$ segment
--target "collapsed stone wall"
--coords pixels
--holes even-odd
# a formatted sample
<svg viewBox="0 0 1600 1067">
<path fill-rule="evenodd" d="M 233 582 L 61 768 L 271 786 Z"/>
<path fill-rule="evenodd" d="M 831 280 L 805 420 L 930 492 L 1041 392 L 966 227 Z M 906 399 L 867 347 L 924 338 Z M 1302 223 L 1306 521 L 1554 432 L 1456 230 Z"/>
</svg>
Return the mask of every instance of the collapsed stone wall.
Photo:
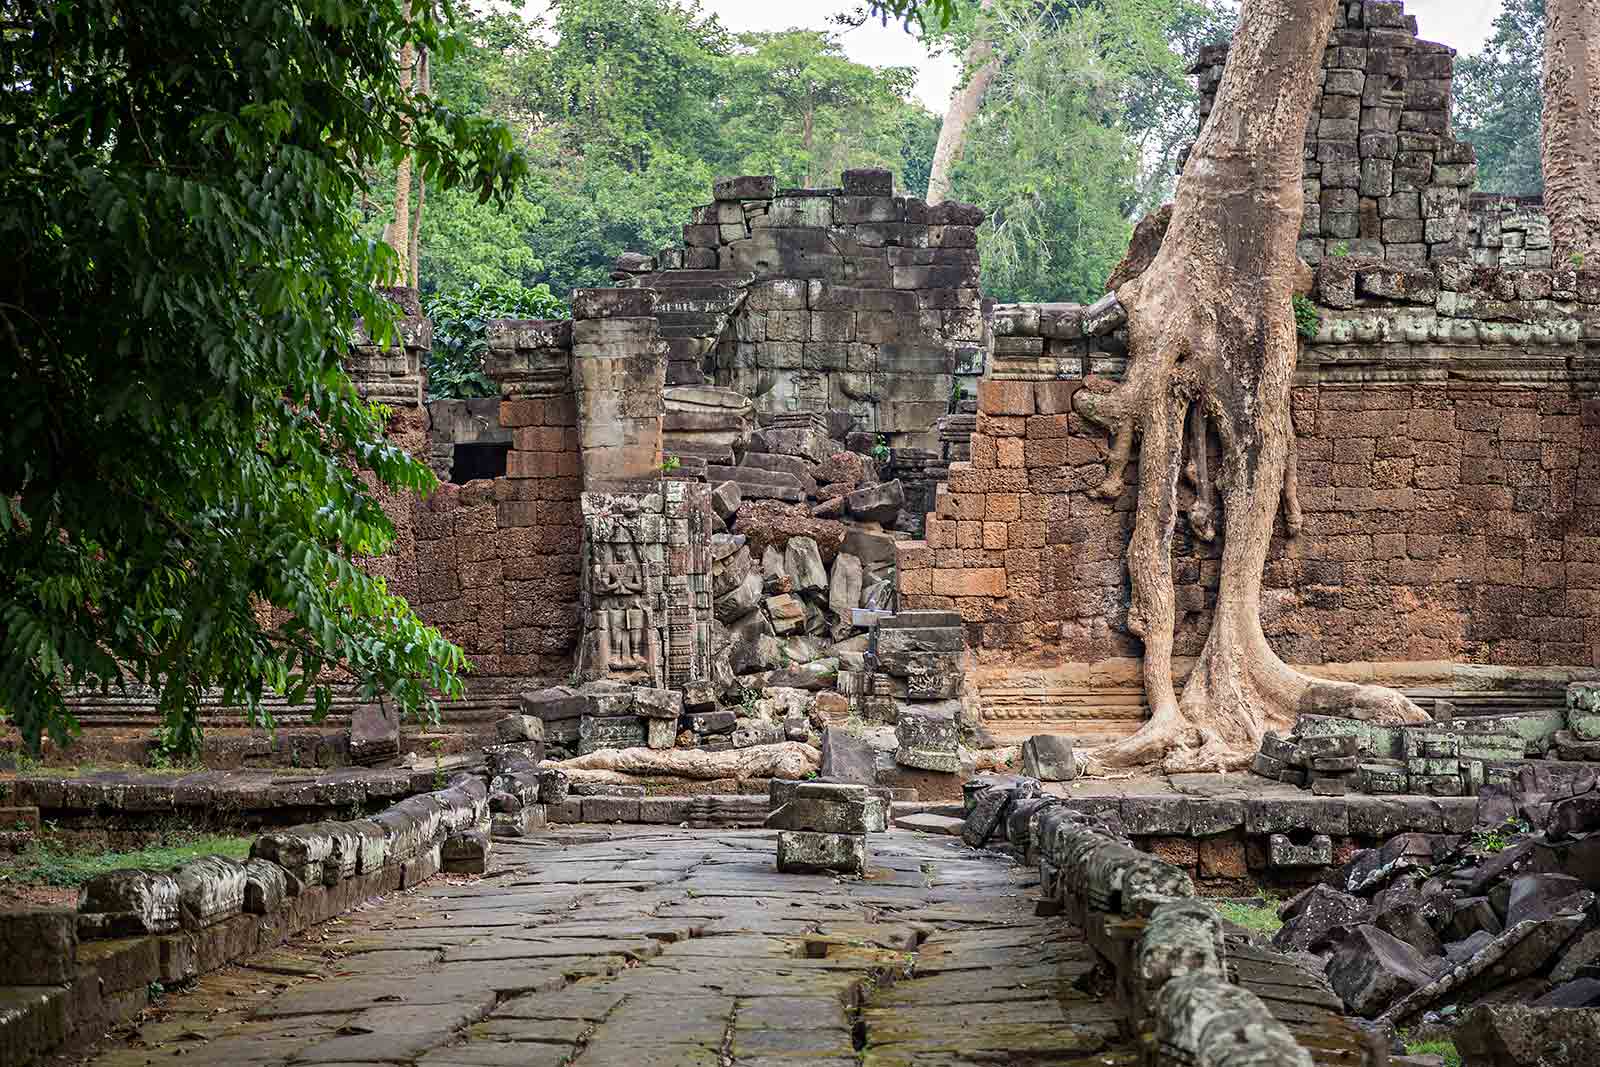
<svg viewBox="0 0 1600 1067">
<path fill-rule="evenodd" d="M 716 383 L 750 398 L 763 419 L 801 413 L 852 420 L 861 432 L 883 435 L 889 445 L 936 449 L 938 421 L 950 411 L 953 395 L 983 373 L 989 337 L 979 285 L 976 229 L 985 216 L 981 209 L 954 201 L 932 206 L 895 193 L 890 173 L 882 170 L 846 170 L 838 188 L 779 190 L 770 176 L 718 181 L 712 203 L 698 208 L 683 232 L 685 245 L 629 264 L 642 286 L 670 283 L 673 272 L 717 271 L 722 278 L 689 276 L 692 283 L 747 286 L 748 295 L 728 312 L 726 297 L 714 289 L 684 294 L 689 300 L 673 306 L 704 316 L 731 314 L 731 324 L 706 345 L 704 323 L 675 323 L 668 384 Z"/>
</svg>

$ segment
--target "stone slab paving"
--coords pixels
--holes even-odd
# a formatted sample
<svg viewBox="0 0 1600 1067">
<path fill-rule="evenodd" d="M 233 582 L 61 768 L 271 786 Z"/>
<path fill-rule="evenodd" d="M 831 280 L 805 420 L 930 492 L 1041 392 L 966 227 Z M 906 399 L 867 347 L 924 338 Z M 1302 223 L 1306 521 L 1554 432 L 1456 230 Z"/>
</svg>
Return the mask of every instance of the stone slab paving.
<svg viewBox="0 0 1600 1067">
<path fill-rule="evenodd" d="M 113 1036 L 83 1062 L 100 1067 L 139 1067 L 176 1061 L 191 1067 L 385 1064 L 424 1067 L 775 1067 L 802 1063 L 822 1067 L 1020 1063 L 1130 1066 L 1138 1060 L 1108 999 L 1078 988 L 1092 967 L 1092 953 L 1059 919 L 1035 918 L 1036 873 L 948 838 L 900 831 L 873 835 L 866 878 L 777 874 L 772 832 L 571 829 L 520 842 L 499 842 L 490 873 L 479 880 L 441 879 L 372 904 L 272 953 L 213 974 L 162 1001 L 160 1012 L 133 1032 Z M 1293 1011 L 1326 1012 L 1320 1002 L 1265 966 Z"/>
</svg>

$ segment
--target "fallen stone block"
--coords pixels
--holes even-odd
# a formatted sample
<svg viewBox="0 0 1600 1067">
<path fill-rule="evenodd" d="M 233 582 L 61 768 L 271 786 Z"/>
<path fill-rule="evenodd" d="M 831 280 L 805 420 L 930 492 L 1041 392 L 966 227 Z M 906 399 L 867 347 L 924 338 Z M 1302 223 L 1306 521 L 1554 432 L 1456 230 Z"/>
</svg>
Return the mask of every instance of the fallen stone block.
<svg viewBox="0 0 1600 1067">
<path fill-rule="evenodd" d="M 486 873 L 492 847 L 490 835 L 478 830 L 472 830 L 446 838 L 441 847 L 441 867 L 446 873 L 480 875 Z"/>
<path fill-rule="evenodd" d="M 851 516 L 864 522 L 876 522 L 887 527 L 895 522 L 906 500 L 904 488 L 899 478 L 892 481 L 856 490 L 845 496 L 845 509 Z"/>
<path fill-rule="evenodd" d="M 499 817 L 491 821 L 491 833 L 503 836 L 523 836 L 546 828 L 548 824 L 548 809 L 544 804 L 528 803 L 517 814 Z"/>
<path fill-rule="evenodd" d="M 1419 889 L 1411 885 L 1391 885 L 1376 897 L 1373 925 L 1415 949 L 1427 959 L 1444 955 L 1444 948 L 1428 919 L 1428 905 Z"/>
<path fill-rule="evenodd" d="M 807 784 L 798 788 L 794 797 L 769 813 L 764 824 L 767 828 L 837 834 L 864 834 L 868 832 L 867 803 L 869 796 L 865 787 L 841 785 L 832 788 L 842 791 L 832 795 L 817 795 L 820 787 Z"/>
<path fill-rule="evenodd" d="M 1366 849 L 1356 853 L 1346 865 L 1333 875 L 1332 881 L 1346 892 L 1358 895 L 1370 895 L 1404 873 L 1432 865 L 1434 849 L 1425 834 L 1400 834 L 1376 849 Z"/>
<path fill-rule="evenodd" d="M 1514 1004 L 1478 1005 L 1465 1014 L 1452 1036 L 1465 1067 L 1564 1067 L 1594 1063 L 1600 1059 L 1600 1011 L 1539 1007 Z"/>
<path fill-rule="evenodd" d="M 1471 957 L 1450 967 L 1432 981 L 1391 1006 L 1382 1016 L 1382 1020 L 1396 1026 L 1402 1024 L 1448 995 L 1460 999 L 1468 995 L 1506 985 L 1543 970 L 1562 947 L 1593 924 L 1588 912 L 1594 901 L 1593 893 L 1586 892 L 1572 897 L 1572 911 L 1540 920 L 1525 920 L 1505 930 Z"/>
<path fill-rule="evenodd" d="M 1319 952 L 1337 945 L 1350 929 L 1367 921 L 1372 911 L 1365 901 L 1322 884 L 1307 889 L 1287 903 L 1279 912 L 1284 924 L 1272 937 L 1272 946 L 1286 952 Z"/>
<path fill-rule="evenodd" d="M 898 828 L 925 833 L 946 835 L 959 837 L 963 834 L 966 824 L 966 819 L 927 812 L 918 812 L 892 816 L 893 825 Z"/>
<path fill-rule="evenodd" d="M 1074 750 L 1074 739 L 1065 735 L 1039 734 L 1028 738 L 1022 746 L 1023 771 L 1027 775 L 1043 782 L 1061 782 L 1076 779 L 1078 772 Z"/>
<path fill-rule="evenodd" d="M 1584 977 L 1560 984 L 1532 1003 L 1533 1007 L 1566 1008 L 1585 1008 L 1600 1007 L 1600 978 L 1592 977 Z"/>
<path fill-rule="evenodd" d="M 539 801 L 544 804 L 558 804 L 567 800 L 571 783 L 570 776 L 564 771 L 557 769 L 543 769 L 538 772 L 539 785 L 538 790 Z"/>
<path fill-rule="evenodd" d="M 93 916 L 92 927 L 97 937 L 127 937 L 148 934 L 166 934 L 178 929 L 180 921 L 178 884 L 170 874 L 136 869 L 113 870 L 96 876 L 80 888 L 77 910 L 81 916 Z"/>
<path fill-rule="evenodd" d="M 1557 801 L 1551 807 L 1547 825 L 1547 837 L 1553 841 L 1563 840 L 1579 834 L 1586 834 L 1600 829 L 1600 790 L 1591 790 L 1584 793 Z"/>
<path fill-rule="evenodd" d="M 834 872 L 859 875 L 866 870 L 866 838 L 864 834 L 845 834 L 784 830 L 779 833 L 777 851 L 777 870 L 789 873 L 809 873 Z"/>
<path fill-rule="evenodd" d="M 544 721 L 536 715 L 522 714 L 510 714 L 496 721 L 496 736 L 503 743 L 538 741 L 544 741 Z"/>
<path fill-rule="evenodd" d="M 1561 911 L 1575 893 L 1583 891 L 1584 885 L 1580 880 L 1569 875 L 1557 873 L 1531 873 L 1517 876 L 1510 881 L 1505 916 L 1505 925 L 1510 926 L 1526 919 L 1542 919 Z"/>
<path fill-rule="evenodd" d="M 69 908 L 35 909 L 0 913 L 0 986 L 33 985 L 53 985 L 71 982 L 76 974 L 76 956 L 78 944 L 78 915 Z M 0 1010 L 0 1030 L 10 1022 Z"/>
<path fill-rule="evenodd" d="M 350 762 L 360 766 L 370 766 L 399 756 L 400 730 L 398 710 L 376 703 L 359 705 L 352 713 L 349 740 Z"/>
<path fill-rule="evenodd" d="M 1360 925 L 1351 930 L 1328 964 L 1327 976 L 1331 986 L 1352 1013 L 1370 1018 L 1374 1017 L 1399 999 L 1431 983 L 1436 976 L 1429 960 L 1411 946 L 1371 925 Z"/>
<path fill-rule="evenodd" d="M 959 772 L 958 735 L 956 721 L 958 707 L 953 700 L 933 705 L 901 705 L 896 725 L 897 750 L 896 762 L 904 766 L 953 774 Z"/>
</svg>

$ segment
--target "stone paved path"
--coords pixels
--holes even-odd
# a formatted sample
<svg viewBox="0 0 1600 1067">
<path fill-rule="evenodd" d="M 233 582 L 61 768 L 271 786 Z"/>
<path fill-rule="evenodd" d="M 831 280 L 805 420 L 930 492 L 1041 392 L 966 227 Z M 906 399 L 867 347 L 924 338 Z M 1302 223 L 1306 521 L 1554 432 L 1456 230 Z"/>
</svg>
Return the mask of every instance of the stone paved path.
<svg viewBox="0 0 1600 1067">
<path fill-rule="evenodd" d="M 96 1067 L 411 1064 L 421 1067 L 792 1067 L 1011 1064 L 1132 1065 L 1138 1057 L 1118 1039 L 1112 1006 L 1071 984 L 1090 969 L 1089 950 L 1057 920 L 1032 916 L 1037 874 L 944 838 L 897 832 L 872 836 L 870 875 L 860 880 L 777 874 L 769 832 L 614 831 L 573 830 L 499 848 L 491 872 L 481 880 L 431 883 L 317 929 L 317 937 L 201 979 L 192 990 L 164 998 L 161 1015 L 134 1034 L 112 1037 L 87 1061 Z"/>
</svg>

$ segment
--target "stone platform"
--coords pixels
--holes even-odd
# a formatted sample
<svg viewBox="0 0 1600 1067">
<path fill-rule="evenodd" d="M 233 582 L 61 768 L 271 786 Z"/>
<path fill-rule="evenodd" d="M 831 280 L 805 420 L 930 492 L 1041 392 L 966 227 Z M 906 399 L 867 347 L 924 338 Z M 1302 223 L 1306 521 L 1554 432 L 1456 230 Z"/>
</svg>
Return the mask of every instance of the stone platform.
<svg viewBox="0 0 1600 1067">
<path fill-rule="evenodd" d="M 1403 831 L 1468 834 L 1477 822 L 1478 800 L 1468 797 L 1382 796 L 1319 797 L 1293 786 L 1244 772 L 1121 778 L 1092 778 L 1043 785 L 1046 794 L 1065 798 L 1072 809 L 1104 818 L 1109 829 L 1126 834 L 1145 850 L 1187 871 L 1203 891 L 1227 894 L 1266 883 L 1291 886 L 1313 882 L 1327 867 L 1345 862 L 1356 850 L 1372 847 Z"/>
<path fill-rule="evenodd" d="M 1110 1001 L 1083 985 L 1094 955 L 1063 919 L 1036 917 L 1038 872 L 945 839 L 894 831 L 876 836 L 868 874 L 860 880 L 775 873 L 772 833 L 584 829 L 559 830 L 524 842 L 500 842 L 485 878 L 432 884 L 388 897 L 285 948 L 199 979 L 191 990 L 167 997 L 143 1025 L 111 1036 L 84 1061 L 96 1067 L 139 1067 L 180 1054 L 190 1066 L 413 1063 L 421 1067 L 661 1065 L 711 1067 L 805 1062 L 820 1067 L 1018 1063 L 1134 1065 L 1139 1057 Z M 1241 977 L 1283 1015 L 1319 1063 L 1358 1065 L 1364 1061 L 1311 979 L 1275 953 L 1239 954 Z"/>
</svg>

